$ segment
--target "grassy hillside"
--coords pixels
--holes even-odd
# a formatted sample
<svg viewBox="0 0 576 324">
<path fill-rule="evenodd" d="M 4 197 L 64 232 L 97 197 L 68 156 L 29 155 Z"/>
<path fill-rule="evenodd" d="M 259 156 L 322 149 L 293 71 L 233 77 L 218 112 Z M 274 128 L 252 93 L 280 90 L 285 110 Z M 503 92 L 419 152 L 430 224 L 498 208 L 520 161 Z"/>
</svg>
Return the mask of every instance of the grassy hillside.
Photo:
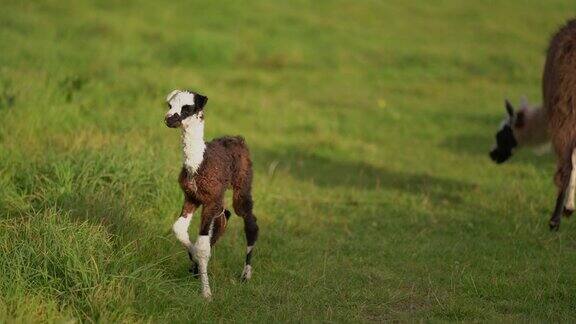
<svg viewBox="0 0 576 324">
<path fill-rule="evenodd" d="M 504 113 L 503 99 L 527 95 L 534 102 L 540 101 L 540 77 L 548 36 L 574 12 L 574 1 L 399 1 L 205 1 L 201 2 L 117 1 L 2 1 L 0 16 L 0 322 L 62 321 L 73 320 L 106 322 L 287 321 L 376 321 L 393 320 L 576 321 L 576 221 L 565 220 L 559 233 L 549 233 L 546 223 L 554 202 L 553 159 L 521 152 L 507 165 L 497 166 L 487 159 L 495 130 Z M 239 281 L 245 246 L 240 218 L 233 218 L 224 238 L 215 249 L 209 266 L 214 297 L 212 304 L 201 300 L 199 282 L 189 276 L 187 256 L 169 230 L 183 202 L 176 180 L 181 163 L 179 133 L 163 126 L 164 96 L 174 88 L 193 88 L 209 96 L 206 120 L 207 139 L 225 134 L 242 134 L 250 145 L 255 165 L 254 195 L 261 234 L 254 256 L 254 279 L 246 285 Z M 191 231 L 197 233 L 197 216 Z"/>
</svg>

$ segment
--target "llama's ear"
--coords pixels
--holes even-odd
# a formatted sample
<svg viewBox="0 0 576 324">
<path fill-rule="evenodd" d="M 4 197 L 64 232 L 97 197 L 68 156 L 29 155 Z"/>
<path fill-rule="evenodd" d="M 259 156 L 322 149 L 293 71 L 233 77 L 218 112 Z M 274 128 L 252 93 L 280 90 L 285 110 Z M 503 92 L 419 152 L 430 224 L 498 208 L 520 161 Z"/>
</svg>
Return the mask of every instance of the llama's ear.
<svg viewBox="0 0 576 324">
<path fill-rule="evenodd" d="M 517 112 L 515 117 L 514 120 L 514 127 L 518 128 L 522 128 L 525 124 L 526 120 L 526 111 L 525 109 L 521 109 L 521 110 Z"/>
<path fill-rule="evenodd" d="M 511 103 L 506 99 L 505 101 L 505 105 L 506 109 L 507 112 L 510 117 L 513 117 L 514 113 L 514 109 Z"/>
<path fill-rule="evenodd" d="M 529 106 L 529 102 L 526 96 L 527 95 L 522 95 L 520 99 L 520 108 L 528 108 Z"/>
<path fill-rule="evenodd" d="M 194 97 L 194 103 L 196 108 L 202 109 L 206 104 L 208 100 L 209 99 L 205 96 L 199 94 L 195 94 Z"/>
<path fill-rule="evenodd" d="M 167 95 L 166 100 L 167 102 L 170 101 L 171 98 L 179 92 L 181 91 L 179 90 L 174 90 L 169 94 Z"/>
</svg>

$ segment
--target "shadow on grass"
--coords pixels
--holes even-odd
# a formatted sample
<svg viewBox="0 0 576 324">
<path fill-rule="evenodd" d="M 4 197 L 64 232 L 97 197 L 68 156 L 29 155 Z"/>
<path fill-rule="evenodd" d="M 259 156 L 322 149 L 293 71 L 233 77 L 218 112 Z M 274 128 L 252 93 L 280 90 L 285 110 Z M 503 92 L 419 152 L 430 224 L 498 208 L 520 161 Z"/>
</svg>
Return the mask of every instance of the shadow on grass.
<svg viewBox="0 0 576 324">
<path fill-rule="evenodd" d="M 473 189 L 474 185 L 466 182 L 420 173 L 410 173 L 402 171 L 397 171 L 371 165 L 366 162 L 335 159 L 329 158 L 313 152 L 309 152 L 290 147 L 284 147 L 277 151 L 269 150 L 255 150 L 254 155 L 257 163 L 270 169 L 273 164 L 288 171 L 293 177 L 306 182 L 311 182 L 318 186 L 329 188 L 334 187 L 347 187 L 351 189 L 369 190 L 390 189 L 416 195 L 430 196 L 436 202 L 447 201 L 451 203 L 457 203 L 461 201 L 461 193 Z"/>
<path fill-rule="evenodd" d="M 488 160 L 490 160 L 489 153 L 491 149 L 495 142 L 492 138 L 484 137 L 477 136 L 472 134 L 460 134 L 460 135 L 449 137 L 444 140 L 441 144 L 441 147 L 455 153 L 474 156 Z"/>
</svg>

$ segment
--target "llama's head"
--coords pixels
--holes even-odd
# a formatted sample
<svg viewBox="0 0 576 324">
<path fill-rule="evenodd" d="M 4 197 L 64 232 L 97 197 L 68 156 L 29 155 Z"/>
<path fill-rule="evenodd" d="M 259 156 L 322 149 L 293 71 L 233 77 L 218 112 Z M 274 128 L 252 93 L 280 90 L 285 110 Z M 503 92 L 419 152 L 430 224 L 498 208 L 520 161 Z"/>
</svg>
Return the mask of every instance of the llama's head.
<svg viewBox="0 0 576 324">
<path fill-rule="evenodd" d="M 204 117 L 203 109 L 207 102 L 208 98 L 200 94 L 185 90 L 174 90 L 167 96 L 166 101 L 169 109 L 165 116 L 165 122 L 168 127 L 173 128 L 177 128 L 183 126 L 185 127 L 189 124 L 196 122 L 202 121 Z"/>
<path fill-rule="evenodd" d="M 525 125 L 527 103 L 523 102 L 518 110 L 515 110 L 511 103 L 507 99 L 505 102 L 506 116 L 502 122 L 500 127 L 496 134 L 496 146 L 490 151 L 490 156 L 493 161 L 499 164 L 504 162 L 510 158 L 514 149 L 518 146 L 518 134 L 521 132 Z"/>
</svg>

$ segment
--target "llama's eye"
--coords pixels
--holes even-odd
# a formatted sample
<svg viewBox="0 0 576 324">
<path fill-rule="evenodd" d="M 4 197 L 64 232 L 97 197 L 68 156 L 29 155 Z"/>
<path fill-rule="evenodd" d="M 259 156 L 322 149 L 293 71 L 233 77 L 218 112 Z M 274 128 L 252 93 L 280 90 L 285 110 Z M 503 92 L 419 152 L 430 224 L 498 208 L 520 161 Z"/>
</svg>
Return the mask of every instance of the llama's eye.
<svg viewBox="0 0 576 324">
<path fill-rule="evenodd" d="M 170 103 L 167 103 L 168 108 L 169 110 L 173 108 L 172 107 Z"/>
<path fill-rule="evenodd" d="M 193 106 L 191 105 L 183 105 L 181 109 L 182 113 L 184 113 L 188 114 L 192 112 L 193 108 Z"/>
</svg>

